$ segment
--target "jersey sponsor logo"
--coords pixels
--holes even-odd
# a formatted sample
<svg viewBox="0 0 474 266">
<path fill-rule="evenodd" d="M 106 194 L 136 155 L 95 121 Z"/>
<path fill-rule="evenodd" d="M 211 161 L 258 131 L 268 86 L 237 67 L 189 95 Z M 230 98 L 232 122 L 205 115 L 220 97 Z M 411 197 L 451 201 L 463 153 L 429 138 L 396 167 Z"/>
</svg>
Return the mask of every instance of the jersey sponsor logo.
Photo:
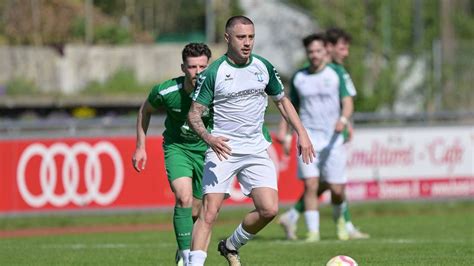
<svg viewBox="0 0 474 266">
<path fill-rule="evenodd" d="M 231 98 L 238 98 L 250 96 L 265 95 L 265 91 L 263 88 L 260 88 L 256 89 L 249 89 L 241 91 L 229 93 L 224 97 Z"/>
<path fill-rule="evenodd" d="M 263 73 L 261 72 L 256 72 L 254 73 L 257 78 L 257 81 L 262 82 L 264 81 L 263 77 Z"/>
<path fill-rule="evenodd" d="M 231 74 L 226 74 L 225 77 L 224 81 L 228 81 L 233 80 L 233 77 L 231 77 Z"/>
<path fill-rule="evenodd" d="M 32 144 L 25 149 L 21 155 L 17 167 L 17 184 L 20 194 L 25 202 L 32 207 L 38 208 L 43 206 L 48 203 L 56 207 L 62 207 L 70 203 L 80 206 L 86 205 L 92 202 L 105 206 L 115 201 L 122 189 L 124 178 L 124 168 L 122 159 L 120 153 L 113 144 L 102 140 L 94 145 L 84 142 L 78 142 L 71 146 L 64 143 L 56 143 L 49 147 L 39 143 Z M 113 182 L 109 189 L 105 191 L 101 187 L 103 176 L 104 160 L 109 160 L 103 156 L 110 157 L 114 170 Z M 39 178 L 40 192 L 31 192 L 30 187 L 27 183 L 31 182 L 32 178 Z M 38 174 L 32 173 L 30 164 L 35 162 L 39 156 L 40 165 Z M 85 192 L 79 192 L 79 186 L 81 178 L 85 186 Z M 61 185 L 65 192 L 58 192 L 56 187 Z M 58 172 L 60 172 L 61 182 L 58 182 Z M 79 159 L 79 157 L 83 158 L 85 155 L 85 161 Z"/>
</svg>

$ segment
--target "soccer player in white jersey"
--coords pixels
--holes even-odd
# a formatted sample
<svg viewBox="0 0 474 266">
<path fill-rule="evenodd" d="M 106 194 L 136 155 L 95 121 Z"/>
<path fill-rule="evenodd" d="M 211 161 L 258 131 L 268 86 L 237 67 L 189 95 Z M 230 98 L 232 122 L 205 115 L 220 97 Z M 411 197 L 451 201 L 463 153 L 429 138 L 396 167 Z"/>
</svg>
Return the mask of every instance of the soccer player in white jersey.
<svg viewBox="0 0 474 266">
<path fill-rule="evenodd" d="M 312 165 L 305 165 L 298 162 L 298 175 L 304 182 L 304 193 L 301 200 L 291 209 L 280 217 L 280 223 L 283 225 L 289 239 L 297 238 L 295 234 L 297 218 L 299 217 L 298 210 L 303 211 L 308 231 L 306 240 L 311 242 L 320 240 L 319 231 L 318 188 L 321 184 L 320 193 L 328 187 L 331 191 L 332 200 L 334 207 L 334 218 L 338 225 L 338 238 L 344 240 L 349 239 L 348 232 L 345 228 L 344 212 L 345 186 L 347 179 L 345 170 L 346 160 L 343 131 L 347 126 L 353 111 L 353 102 L 352 98 L 356 93 L 348 74 L 336 64 L 327 64 L 326 37 L 323 33 L 308 35 L 303 41 L 310 66 L 296 72 L 292 80 L 291 94 L 292 102 L 298 107 L 304 125 L 309 131 L 313 142 L 317 140 L 315 148 L 318 153 L 317 161 Z"/>
<path fill-rule="evenodd" d="M 349 55 L 349 48 L 351 40 L 351 36 L 346 32 L 339 28 L 331 28 L 326 31 L 326 37 L 327 61 L 332 63 L 328 64 L 341 74 L 351 96 L 356 96 L 356 91 L 350 76 L 343 66 L 344 61 Z M 334 212 L 334 219 L 337 223 L 337 235 L 340 240 L 356 239 L 362 239 L 369 238 L 369 235 L 358 230 L 352 223 L 345 192 L 340 198 L 338 194 L 331 194 L 331 200 Z M 291 208 L 286 212 L 280 216 L 279 222 L 283 227 L 286 233 L 286 237 L 291 240 L 296 239 L 296 227 L 299 216 L 299 214 L 304 212 L 305 208 L 304 199 L 304 195 L 302 195 L 299 201 Z M 285 147 L 289 147 L 289 143 L 291 143 L 291 138 L 285 138 L 286 124 L 283 120 L 280 127 L 279 139 L 283 142 Z M 344 140 L 346 142 L 350 141 L 352 137 L 352 125 L 348 122 L 346 128 L 343 132 Z M 328 183 L 320 180 L 317 196 L 321 196 L 328 188 Z"/>
<path fill-rule="evenodd" d="M 218 252 L 227 259 L 229 265 L 240 265 L 239 249 L 250 240 L 278 214 L 278 198 L 276 170 L 266 150 L 271 143 L 263 131 L 264 114 L 267 104 L 267 97 L 271 96 L 283 116 L 299 135 L 298 143 L 301 160 L 306 163 L 311 163 L 314 157 L 313 146 L 291 102 L 284 94 L 283 86 L 275 69 L 267 60 L 252 53 L 255 34 L 254 24 L 249 18 L 242 16 L 234 16 L 227 21 L 225 29 L 225 39 L 228 45 L 227 53 L 210 65 L 200 76 L 193 97 L 193 102 L 188 116 L 189 124 L 195 131 L 210 147 L 206 154 L 203 178 L 203 203 L 200 215 L 194 226 L 190 258 L 190 265 L 203 265 L 206 259 L 212 228 L 224 199 L 229 195 L 233 177 L 237 176 L 243 193 L 253 199 L 255 209 L 248 213 L 230 237 L 218 243 Z M 212 130 L 208 132 L 202 122 L 201 115 L 208 108 L 213 119 Z"/>
</svg>

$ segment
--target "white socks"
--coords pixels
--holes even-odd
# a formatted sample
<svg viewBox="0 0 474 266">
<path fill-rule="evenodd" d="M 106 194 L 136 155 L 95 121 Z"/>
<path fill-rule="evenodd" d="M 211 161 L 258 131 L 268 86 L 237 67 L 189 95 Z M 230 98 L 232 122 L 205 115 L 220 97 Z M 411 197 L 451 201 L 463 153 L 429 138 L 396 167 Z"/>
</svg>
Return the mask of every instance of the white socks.
<svg viewBox="0 0 474 266">
<path fill-rule="evenodd" d="M 231 250 L 237 250 L 242 246 L 246 244 L 249 240 L 253 239 L 255 235 L 247 232 L 243 229 L 242 224 L 239 224 L 239 225 L 234 232 L 226 241 L 226 247 Z"/>
<path fill-rule="evenodd" d="M 185 249 L 187 250 L 179 250 L 179 255 L 182 257 L 185 264 L 186 266 L 189 262 L 190 249 Z"/>
<path fill-rule="evenodd" d="M 207 253 L 201 250 L 196 250 L 194 251 L 190 251 L 189 258 L 189 263 L 186 265 L 191 266 L 203 266 L 205 261 L 207 257 Z"/>
<path fill-rule="evenodd" d="M 242 224 L 239 225 L 234 232 L 226 241 L 226 247 L 231 250 L 237 250 L 244 245 L 256 235 L 247 232 L 242 228 Z M 203 266 L 207 256 L 207 253 L 201 250 L 196 250 L 194 251 L 190 251 L 189 256 L 189 263 L 186 265 L 193 266 Z"/>
<path fill-rule="evenodd" d="M 304 214 L 305 219 L 307 227 L 309 232 L 319 232 L 319 211 L 315 210 L 311 210 L 309 211 L 305 211 Z"/>
<path fill-rule="evenodd" d="M 290 209 L 286 212 L 289 218 L 292 223 L 297 223 L 298 220 L 300 215 L 298 211 L 294 208 L 292 208 Z"/>
<path fill-rule="evenodd" d="M 354 232 L 355 230 L 355 228 L 351 221 L 349 221 L 345 223 L 346 230 L 349 232 Z"/>
</svg>

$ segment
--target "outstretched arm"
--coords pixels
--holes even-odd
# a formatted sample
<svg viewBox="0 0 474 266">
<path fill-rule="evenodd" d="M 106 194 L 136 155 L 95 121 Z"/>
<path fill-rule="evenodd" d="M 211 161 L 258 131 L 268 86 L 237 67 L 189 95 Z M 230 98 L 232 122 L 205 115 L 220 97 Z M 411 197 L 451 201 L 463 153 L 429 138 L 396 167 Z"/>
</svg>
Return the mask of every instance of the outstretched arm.
<svg viewBox="0 0 474 266">
<path fill-rule="evenodd" d="M 145 168 L 147 157 L 145 146 L 146 138 L 146 134 L 148 129 L 151 116 L 152 113 L 155 109 L 151 106 L 147 100 L 140 106 L 140 108 L 137 116 L 136 131 L 136 148 L 134 154 L 132 158 L 132 163 L 136 171 L 139 172 Z"/>
<path fill-rule="evenodd" d="M 337 123 L 336 124 L 335 131 L 338 132 L 342 132 L 347 125 L 349 125 L 350 119 L 354 110 L 353 99 L 351 96 L 347 96 L 343 98 L 342 99 L 342 109 L 341 116 Z"/>
<path fill-rule="evenodd" d="M 300 119 L 295 109 L 289 99 L 285 96 L 279 100 L 275 102 L 280 112 L 287 122 L 287 123 L 291 125 L 293 129 L 297 132 L 298 136 L 298 154 L 302 156 L 304 162 L 308 164 L 314 160 L 315 154 L 313 146 L 305 129 L 302 124 Z"/>
<path fill-rule="evenodd" d="M 279 123 L 278 128 L 277 137 L 277 141 L 282 145 L 285 156 L 290 154 L 292 139 L 292 131 L 288 124 L 284 118 L 282 118 Z"/>
<path fill-rule="evenodd" d="M 190 110 L 188 114 L 188 123 L 193 130 L 195 131 L 197 135 L 207 143 L 214 151 L 217 155 L 220 160 L 227 159 L 230 154 L 231 156 L 231 148 L 225 143 L 229 140 L 226 138 L 221 136 L 215 137 L 210 134 L 207 130 L 201 118 L 203 113 L 208 107 L 194 101 L 191 105 Z"/>
</svg>

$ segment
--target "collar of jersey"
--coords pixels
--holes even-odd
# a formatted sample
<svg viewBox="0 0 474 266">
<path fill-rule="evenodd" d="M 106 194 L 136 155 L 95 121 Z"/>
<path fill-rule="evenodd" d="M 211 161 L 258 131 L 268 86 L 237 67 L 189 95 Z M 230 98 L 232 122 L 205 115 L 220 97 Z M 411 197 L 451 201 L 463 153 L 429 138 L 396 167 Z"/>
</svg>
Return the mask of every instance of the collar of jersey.
<svg viewBox="0 0 474 266">
<path fill-rule="evenodd" d="M 253 60 L 253 54 L 251 54 L 249 62 L 247 64 L 239 65 L 236 64 L 231 62 L 228 57 L 226 53 L 225 58 L 226 62 L 233 67 L 238 68 L 244 68 L 251 64 Z"/>
<path fill-rule="evenodd" d="M 321 70 L 313 72 L 310 72 L 311 65 L 310 67 L 309 65 L 306 69 L 306 72 L 309 74 L 316 74 L 321 72 L 325 70 L 328 66 L 328 64 L 326 64 Z"/>
</svg>

